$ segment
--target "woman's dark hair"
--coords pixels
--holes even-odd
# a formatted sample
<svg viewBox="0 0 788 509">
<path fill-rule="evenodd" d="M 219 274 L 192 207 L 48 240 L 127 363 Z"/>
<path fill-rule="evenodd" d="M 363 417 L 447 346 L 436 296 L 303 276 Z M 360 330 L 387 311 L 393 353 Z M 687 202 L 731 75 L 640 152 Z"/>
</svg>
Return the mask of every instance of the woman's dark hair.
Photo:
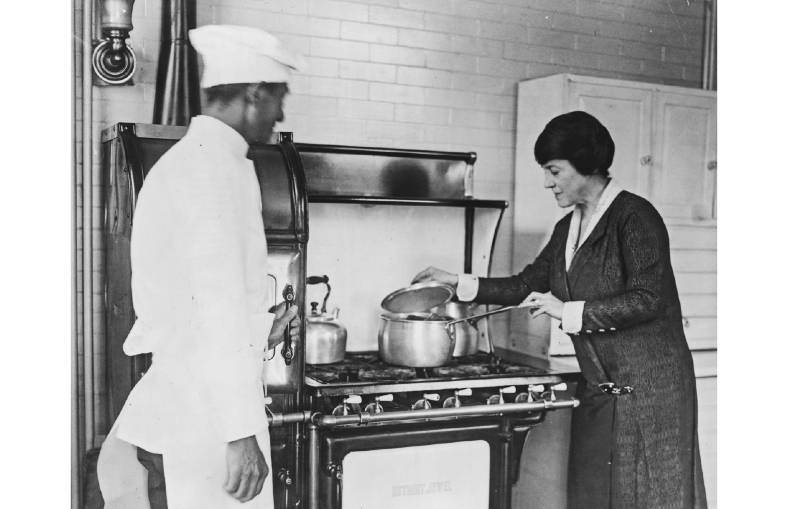
<svg viewBox="0 0 788 509">
<path fill-rule="evenodd" d="M 554 117 L 546 126 L 537 139 L 534 149 L 534 154 L 537 162 L 542 166 L 552 160 L 568 160 L 580 174 L 587 175 L 597 174 L 604 177 L 608 176 L 608 170 L 612 164 L 615 150 L 615 145 L 608 131 L 594 116 L 582 111 L 575 111 Z"/>
</svg>

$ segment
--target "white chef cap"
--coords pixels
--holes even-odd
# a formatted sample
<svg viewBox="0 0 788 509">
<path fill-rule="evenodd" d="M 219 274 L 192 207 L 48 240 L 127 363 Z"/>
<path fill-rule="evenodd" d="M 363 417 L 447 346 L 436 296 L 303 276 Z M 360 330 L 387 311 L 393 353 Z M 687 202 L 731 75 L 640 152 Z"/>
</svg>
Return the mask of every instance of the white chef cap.
<svg viewBox="0 0 788 509">
<path fill-rule="evenodd" d="M 190 42 L 203 58 L 204 68 L 200 87 L 205 88 L 226 84 L 267 82 L 272 83 L 285 83 L 290 79 L 291 70 L 303 69 L 306 65 L 303 57 L 286 49 L 277 38 L 261 29 L 251 27 L 230 25 L 207 25 L 189 31 Z"/>
</svg>

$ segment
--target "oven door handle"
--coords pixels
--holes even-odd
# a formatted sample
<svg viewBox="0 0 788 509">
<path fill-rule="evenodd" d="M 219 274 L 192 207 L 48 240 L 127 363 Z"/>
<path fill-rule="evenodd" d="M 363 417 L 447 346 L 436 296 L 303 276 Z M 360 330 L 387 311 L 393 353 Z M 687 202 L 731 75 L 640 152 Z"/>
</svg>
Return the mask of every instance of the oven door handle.
<svg viewBox="0 0 788 509">
<path fill-rule="evenodd" d="M 343 478 L 342 465 L 338 465 L 333 463 L 329 463 L 326 467 L 327 474 L 331 477 L 336 480 L 335 484 L 336 488 L 335 494 L 334 507 L 338 508 L 342 507 Z"/>
<path fill-rule="evenodd" d="M 290 365 L 294 356 L 291 337 L 290 324 L 288 323 L 284 332 L 284 340 L 283 347 L 281 351 L 281 354 L 284 358 L 286 365 Z M 294 303 L 294 293 L 292 285 L 288 284 L 284 287 L 283 296 L 285 304 L 285 311 L 289 309 Z"/>
</svg>

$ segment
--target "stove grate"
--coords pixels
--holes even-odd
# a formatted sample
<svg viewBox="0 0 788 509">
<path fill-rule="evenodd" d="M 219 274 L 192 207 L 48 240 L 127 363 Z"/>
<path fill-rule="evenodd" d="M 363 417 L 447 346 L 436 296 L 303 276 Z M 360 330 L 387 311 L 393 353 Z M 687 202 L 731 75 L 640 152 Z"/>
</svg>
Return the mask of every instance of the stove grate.
<svg viewBox="0 0 788 509">
<path fill-rule="evenodd" d="M 492 378 L 519 375 L 529 376 L 547 374 L 543 369 L 511 363 L 484 353 L 454 359 L 447 365 L 434 368 L 411 368 L 389 365 L 383 362 L 375 352 L 363 352 L 361 353 L 350 353 L 340 362 L 327 365 L 306 365 L 306 375 L 316 381 L 325 384 L 337 384 L 359 382 L 386 383 L 411 382 L 429 380 L 450 380 L 474 378 Z"/>
</svg>

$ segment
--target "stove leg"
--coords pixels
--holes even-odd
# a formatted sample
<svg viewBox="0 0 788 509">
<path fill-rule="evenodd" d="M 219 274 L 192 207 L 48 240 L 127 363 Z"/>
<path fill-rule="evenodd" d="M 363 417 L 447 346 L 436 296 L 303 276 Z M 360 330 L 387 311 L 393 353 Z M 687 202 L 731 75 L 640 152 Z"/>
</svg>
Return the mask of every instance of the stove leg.
<svg viewBox="0 0 788 509">
<path fill-rule="evenodd" d="M 298 423 L 293 426 L 295 431 L 293 467 L 295 481 L 293 490 L 295 494 L 293 507 L 298 508 L 302 507 L 301 497 L 303 497 L 304 465 L 304 424 Z"/>
<path fill-rule="evenodd" d="M 308 482 L 308 509 L 320 509 L 319 464 L 319 430 L 317 426 L 310 422 L 307 424 L 308 434 L 308 467 L 309 471 Z"/>
<path fill-rule="evenodd" d="M 511 492 L 512 442 L 513 437 L 512 430 L 512 419 L 508 417 L 503 417 L 501 421 L 501 430 L 499 435 L 501 444 L 501 459 L 500 482 L 500 498 L 499 509 L 510 509 L 511 505 Z"/>
</svg>

